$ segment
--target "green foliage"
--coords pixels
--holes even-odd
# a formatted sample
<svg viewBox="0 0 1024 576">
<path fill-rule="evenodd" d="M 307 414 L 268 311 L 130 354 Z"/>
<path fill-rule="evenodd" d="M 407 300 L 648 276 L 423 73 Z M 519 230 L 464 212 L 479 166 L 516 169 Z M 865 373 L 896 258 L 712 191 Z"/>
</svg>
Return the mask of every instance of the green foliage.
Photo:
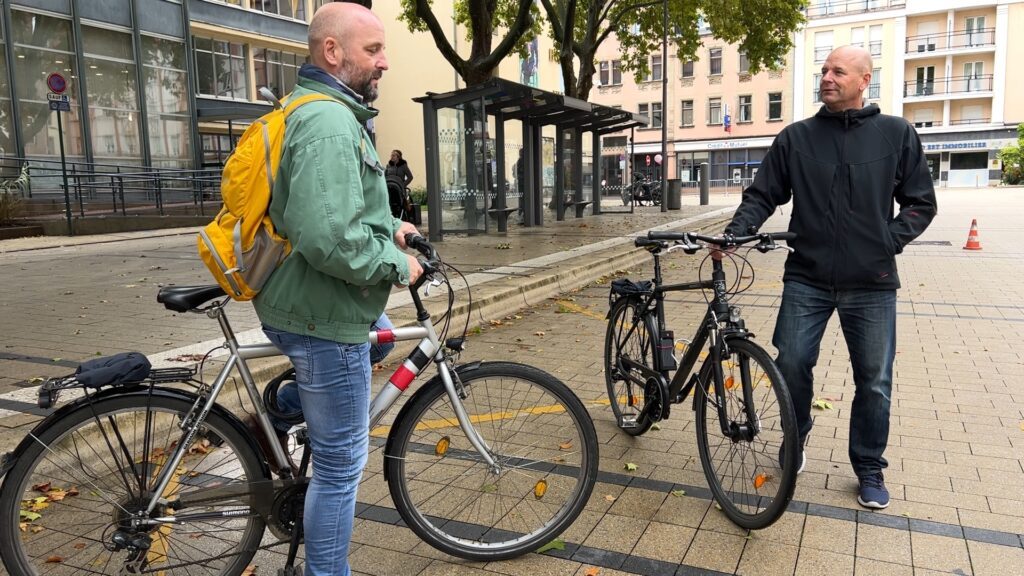
<svg viewBox="0 0 1024 576">
<path fill-rule="evenodd" d="M 1004 147 L 999 151 L 998 155 L 1003 164 L 1003 169 L 1002 180 L 1004 184 L 1016 185 L 1024 183 L 1024 123 L 1020 123 L 1017 128 L 1018 134 L 1018 144 Z"/>
<path fill-rule="evenodd" d="M 0 226 L 11 224 L 16 217 L 20 216 L 23 206 L 21 197 L 17 193 L 0 190 Z"/>
<path fill-rule="evenodd" d="M 414 187 L 409 189 L 409 193 L 412 204 L 416 205 L 425 206 L 427 203 L 427 191 L 425 187 Z"/>
<path fill-rule="evenodd" d="M 700 22 L 709 27 L 714 38 L 732 44 L 737 44 L 749 55 L 750 73 L 755 74 L 763 69 L 775 69 L 792 47 L 792 33 L 804 20 L 803 11 L 807 0 L 668 0 L 669 39 L 680 61 L 696 60 L 703 41 L 700 34 Z M 662 1 L 654 0 L 542 0 L 550 22 L 559 27 L 570 3 L 575 3 L 573 36 L 566 40 L 553 25 L 548 29 L 559 51 L 568 40 L 579 63 L 579 84 L 573 88 L 567 87 L 571 95 L 586 99 L 591 85 L 590 76 L 598 47 L 609 34 L 614 33 L 620 42 L 622 70 L 632 72 L 639 83 L 649 72 L 650 55 L 661 52 L 664 25 Z"/>
</svg>

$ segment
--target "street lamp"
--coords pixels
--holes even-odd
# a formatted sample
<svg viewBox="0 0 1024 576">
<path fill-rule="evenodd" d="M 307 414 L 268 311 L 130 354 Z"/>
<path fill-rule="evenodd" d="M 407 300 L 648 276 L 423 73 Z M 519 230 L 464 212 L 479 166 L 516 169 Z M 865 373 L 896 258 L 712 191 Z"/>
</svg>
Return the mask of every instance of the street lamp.
<svg viewBox="0 0 1024 576">
<path fill-rule="evenodd" d="M 668 173 L 667 124 L 668 111 L 667 104 L 668 72 L 668 61 L 667 57 L 668 47 L 668 5 L 667 0 L 663 0 L 663 43 L 661 56 L 662 60 L 662 124 L 661 147 L 662 151 L 661 174 L 661 212 L 667 212 L 667 202 L 668 186 L 667 179 Z"/>
</svg>

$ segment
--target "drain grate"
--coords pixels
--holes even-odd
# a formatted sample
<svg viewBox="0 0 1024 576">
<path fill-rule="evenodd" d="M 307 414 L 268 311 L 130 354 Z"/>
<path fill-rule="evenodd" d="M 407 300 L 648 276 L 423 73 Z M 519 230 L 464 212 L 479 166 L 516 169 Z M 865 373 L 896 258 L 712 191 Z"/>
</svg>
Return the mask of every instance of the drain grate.
<svg viewBox="0 0 1024 576">
<path fill-rule="evenodd" d="M 951 241 L 911 241 L 909 245 L 941 246 L 952 246 Z"/>
</svg>

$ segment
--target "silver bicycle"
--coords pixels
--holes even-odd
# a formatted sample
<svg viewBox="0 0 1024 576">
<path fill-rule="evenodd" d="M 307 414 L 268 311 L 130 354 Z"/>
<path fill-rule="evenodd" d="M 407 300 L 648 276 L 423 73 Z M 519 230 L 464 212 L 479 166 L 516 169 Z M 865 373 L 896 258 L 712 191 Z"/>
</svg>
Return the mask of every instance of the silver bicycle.
<svg viewBox="0 0 1024 576">
<path fill-rule="evenodd" d="M 73 376 L 47 381 L 40 389 L 40 404 L 53 407 L 62 391 L 80 388 L 81 396 L 41 421 L 2 463 L 6 477 L 0 490 L 0 558 L 12 576 L 40 574 L 243 574 L 258 550 L 278 546 L 289 546 L 284 575 L 298 574 L 294 559 L 302 539 L 302 512 L 311 452 L 301 426 L 293 428 L 293 442 L 302 446 L 300 462 L 294 469 L 277 438 L 247 361 L 281 354 L 270 344 L 240 345 L 223 310 L 229 300 L 218 286 L 162 288 L 157 299 L 173 312 L 200 312 L 220 323 L 228 358 L 211 384 L 201 381 L 202 369 L 153 369 L 144 380 L 85 389 Z M 395 509 L 418 536 L 445 553 L 477 561 L 506 559 L 538 549 L 566 529 L 581 512 L 593 488 L 598 472 L 598 445 L 593 425 L 582 403 L 560 380 L 536 368 L 509 362 L 454 363 L 465 337 L 446 338 L 455 293 L 448 284 L 448 312 L 439 337 L 418 292 L 430 279 L 447 282 L 446 267 L 426 240 L 410 236 L 407 244 L 423 253 L 424 276 L 410 289 L 419 326 L 370 332 L 371 342 L 421 340 L 370 404 L 371 442 L 383 446 L 385 475 Z M 218 402 L 237 396 L 239 406 L 244 390 L 273 452 L 267 455 L 233 410 Z M 411 383 L 431 362 L 438 373 L 415 391 L 392 422 L 385 417 Z M 226 393 L 233 371 L 241 377 L 237 394 Z M 271 475 L 270 462 L 281 472 Z"/>
</svg>

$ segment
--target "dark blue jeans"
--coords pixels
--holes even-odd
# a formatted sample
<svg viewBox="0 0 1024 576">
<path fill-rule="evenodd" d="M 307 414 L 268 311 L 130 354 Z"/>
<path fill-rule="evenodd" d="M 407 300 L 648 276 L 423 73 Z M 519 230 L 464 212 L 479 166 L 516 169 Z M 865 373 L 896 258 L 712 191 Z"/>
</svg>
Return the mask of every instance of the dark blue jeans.
<svg viewBox="0 0 1024 576">
<path fill-rule="evenodd" d="M 801 441 L 812 431 L 811 404 L 814 396 L 813 369 L 818 360 L 820 345 L 827 323 L 834 312 L 838 312 L 853 371 L 855 392 L 850 415 L 849 456 L 854 472 L 860 477 L 876 473 L 887 467 L 887 462 L 883 456 L 888 441 L 893 367 L 896 341 L 896 290 L 824 290 L 794 281 L 786 281 L 773 341 L 779 353 L 776 361 L 792 395 Z"/>
</svg>

